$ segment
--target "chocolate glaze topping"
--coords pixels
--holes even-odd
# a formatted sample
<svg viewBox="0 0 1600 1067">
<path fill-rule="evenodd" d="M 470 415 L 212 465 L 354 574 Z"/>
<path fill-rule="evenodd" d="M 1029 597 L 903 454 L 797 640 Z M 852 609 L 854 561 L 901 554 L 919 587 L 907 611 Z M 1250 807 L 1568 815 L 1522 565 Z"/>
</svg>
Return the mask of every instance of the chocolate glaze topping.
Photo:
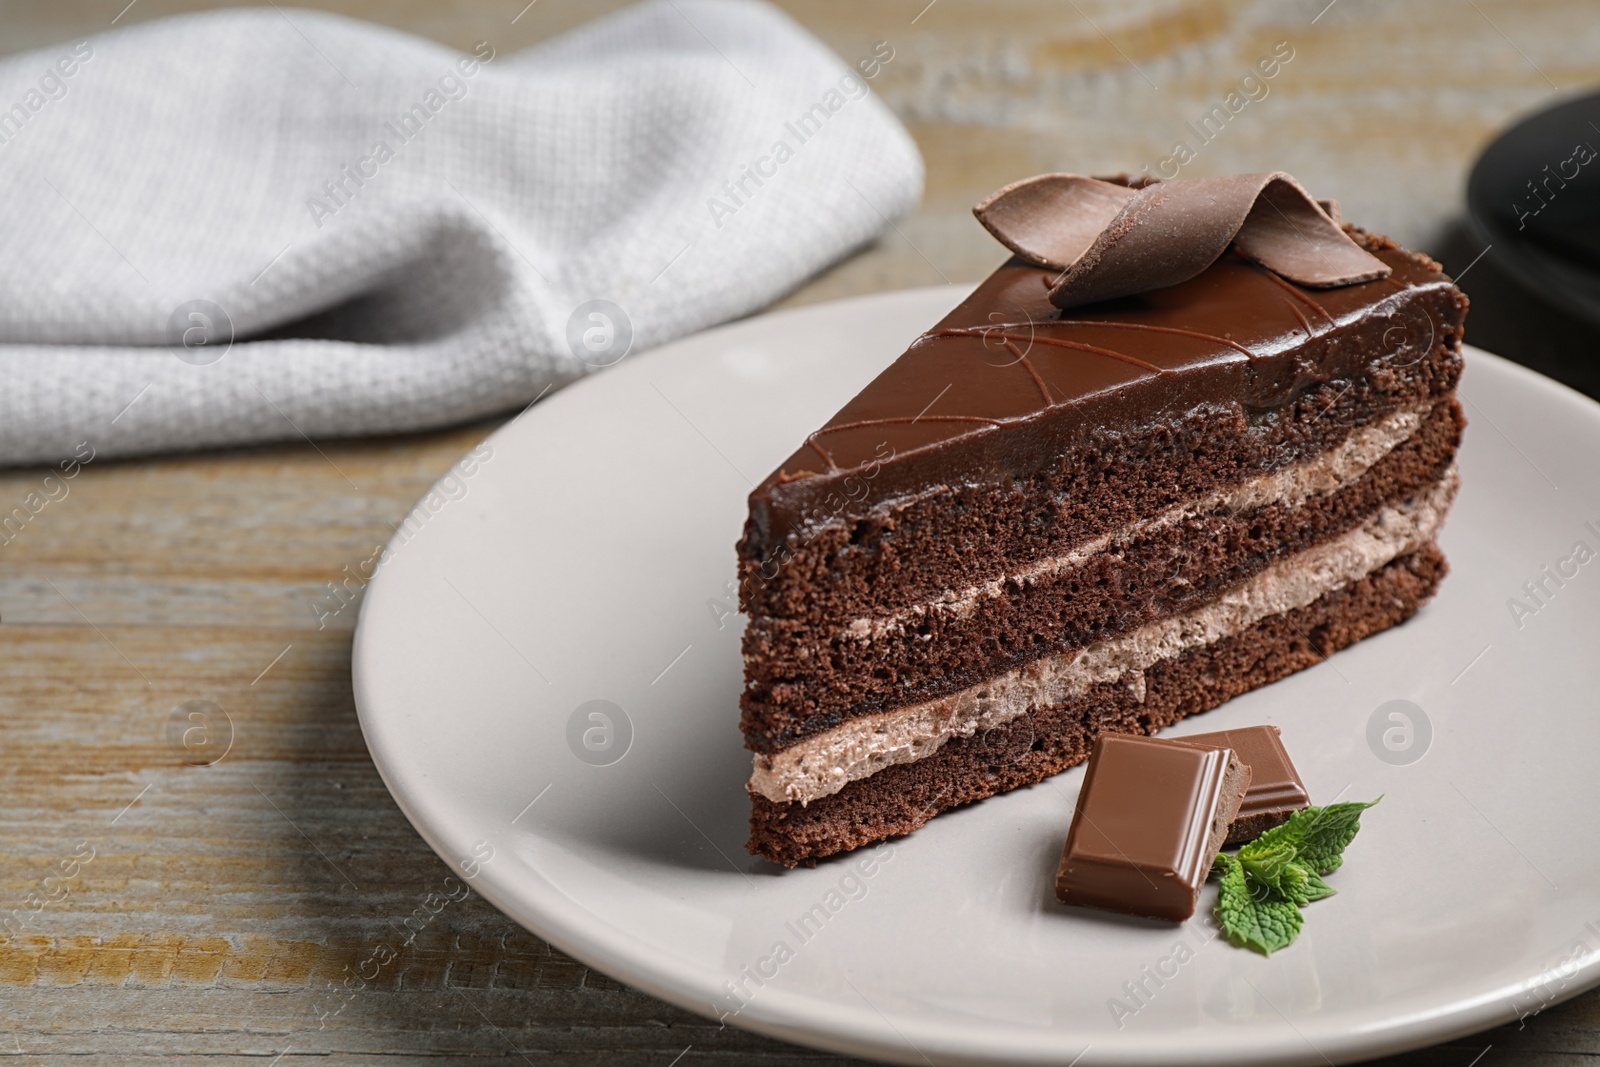
<svg viewBox="0 0 1600 1067">
<path fill-rule="evenodd" d="M 1385 277 L 1337 288 L 1309 291 L 1229 249 L 1200 274 L 1177 285 L 1067 311 L 1051 305 L 1048 292 L 1057 273 L 1015 257 L 1001 267 L 822 427 L 750 495 L 750 519 L 742 549 L 747 558 L 766 559 L 790 537 L 895 500 L 953 485 L 1028 476 L 1091 434 L 1132 432 L 1209 404 L 1240 404 L 1252 416 L 1289 404 L 1313 385 L 1366 372 L 1379 345 L 1401 366 L 1418 361 L 1449 338 L 1440 334 L 1455 289 L 1432 261 L 1350 228 L 1349 233 L 1391 272 Z"/>
</svg>

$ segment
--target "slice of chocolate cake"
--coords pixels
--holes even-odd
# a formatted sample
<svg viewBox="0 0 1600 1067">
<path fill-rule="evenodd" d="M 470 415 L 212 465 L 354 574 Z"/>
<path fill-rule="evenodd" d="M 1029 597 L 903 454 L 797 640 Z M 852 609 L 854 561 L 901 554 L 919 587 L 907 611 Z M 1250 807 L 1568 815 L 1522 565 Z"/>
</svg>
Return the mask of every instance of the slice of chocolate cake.
<svg viewBox="0 0 1600 1067">
<path fill-rule="evenodd" d="M 1411 616 L 1433 593 L 1446 568 L 1434 540 L 1456 489 L 1455 457 L 1464 422 L 1455 394 L 1466 300 L 1432 260 L 1338 221 L 1285 175 L 1253 175 L 1137 186 L 1055 174 L 1009 187 L 979 207 L 979 218 L 1016 254 L 859 394 L 753 492 L 739 551 L 746 679 L 741 726 L 754 758 L 751 852 L 789 866 L 913 830 L 943 810 L 1033 782 L 1082 762 L 1102 733 L 1146 734 L 1293 672 Z"/>
</svg>

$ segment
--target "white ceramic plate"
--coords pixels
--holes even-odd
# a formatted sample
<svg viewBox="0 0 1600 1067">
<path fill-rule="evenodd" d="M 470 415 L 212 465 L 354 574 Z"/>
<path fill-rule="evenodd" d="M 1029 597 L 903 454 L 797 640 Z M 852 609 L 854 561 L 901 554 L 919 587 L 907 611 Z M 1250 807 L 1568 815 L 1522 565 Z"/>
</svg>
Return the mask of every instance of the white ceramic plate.
<svg viewBox="0 0 1600 1067">
<path fill-rule="evenodd" d="M 732 580 L 747 491 L 962 294 L 949 287 L 870 297 L 739 322 L 634 358 L 552 397 L 499 431 L 419 506 L 367 593 L 354 646 L 354 689 L 367 742 L 390 790 L 426 840 L 498 908 L 583 962 L 678 1005 L 792 1041 L 905 1063 L 1326 1063 L 1405 1049 L 1511 1020 L 1600 982 L 1600 854 L 1591 825 L 1600 804 L 1600 654 L 1600 463 L 1600 408 L 1562 387 L 1482 351 L 1469 353 L 1463 391 L 1471 424 L 1460 459 L 1463 487 L 1442 540 L 1454 569 L 1436 600 L 1411 622 L 1174 729 L 1173 734 L 1276 722 L 1318 802 L 1384 795 L 1295 945 L 1267 959 L 1214 939 L 1209 887 L 1199 917 L 1181 928 L 1057 906 L 1050 886 L 1082 771 L 945 815 L 892 847 L 787 872 L 745 854 L 748 760 L 736 725 L 741 672 Z"/>
</svg>

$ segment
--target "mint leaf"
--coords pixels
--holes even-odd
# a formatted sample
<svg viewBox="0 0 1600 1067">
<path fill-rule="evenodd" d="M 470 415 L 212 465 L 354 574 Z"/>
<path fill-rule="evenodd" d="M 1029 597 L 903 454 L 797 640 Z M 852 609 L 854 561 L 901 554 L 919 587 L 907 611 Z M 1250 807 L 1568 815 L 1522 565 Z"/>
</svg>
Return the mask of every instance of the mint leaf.
<svg viewBox="0 0 1600 1067">
<path fill-rule="evenodd" d="M 1222 930 L 1233 944 L 1249 948 L 1266 955 L 1293 942 L 1302 926 L 1303 918 L 1296 904 L 1277 895 L 1271 887 L 1248 878 L 1244 863 L 1230 856 L 1221 874 L 1217 914 Z"/>
<path fill-rule="evenodd" d="M 1306 870 L 1296 863 L 1297 851 L 1292 845 L 1280 844 L 1265 848 L 1254 848 L 1247 846 L 1241 850 L 1237 858 L 1244 870 L 1248 881 L 1263 884 L 1279 896 L 1292 897 L 1287 885 L 1305 882 Z"/>
<path fill-rule="evenodd" d="M 1293 942 L 1302 926 L 1301 906 L 1337 892 L 1321 877 L 1342 865 L 1342 852 L 1359 832 L 1360 813 L 1379 801 L 1365 803 L 1344 803 L 1304 809 L 1241 847 L 1236 856 L 1221 852 L 1214 860 L 1209 874 L 1221 880 L 1215 916 L 1230 942 L 1269 955 Z"/>
<path fill-rule="evenodd" d="M 1333 895 L 1338 891 L 1329 886 L 1317 873 L 1308 871 L 1307 896 L 1301 903 L 1307 903 Z"/>
<path fill-rule="evenodd" d="M 1286 822 L 1268 830 L 1241 850 L 1241 859 L 1246 852 L 1258 851 L 1265 852 L 1287 845 L 1295 849 L 1297 861 L 1318 874 L 1328 874 L 1342 865 L 1342 853 L 1360 830 L 1360 813 L 1379 801 L 1365 802 L 1349 802 L 1320 807 L 1309 807 L 1293 814 Z"/>
<path fill-rule="evenodd" d="M 1225 852 L 1220 852 L 1215 858 L 1208 874 L 1208 878 L 1220 878 L 1226 875 L 1231 866 L 1239 862 L 1234 856 Z"/>
<path fill-rule="evenodd" d="M 1240 861 L 1245 871 L 1247 883 L 1256 899 L 1283 899 L 1300 906 L 1314 898 L 1314 890 L 1311 880 L 1317 877 L 1315 873 L 1294 860 L 1294 850 L 1286 846 L 1280 846 L 1266 855 L 1247 858 L 1241 856 Z"/>
</svg>

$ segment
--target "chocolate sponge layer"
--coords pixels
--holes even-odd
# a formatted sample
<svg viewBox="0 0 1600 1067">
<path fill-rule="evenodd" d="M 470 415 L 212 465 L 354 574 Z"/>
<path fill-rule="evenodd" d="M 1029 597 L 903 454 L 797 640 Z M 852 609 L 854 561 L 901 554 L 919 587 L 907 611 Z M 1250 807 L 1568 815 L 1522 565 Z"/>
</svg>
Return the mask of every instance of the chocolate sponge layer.
<svg viewBox="0 0 1600 1067">
<path fill-rule="evenodd" d="M 1411 617 L 1432 595 L 1447 569 L 1443 554 L 1432 543 L 1300 609 L 1268 617 L 1247 630 L 1147 669 L 1142 702 L 1126 684 L 1103 684 L 1072 701 L 1028 713 L 1002 727 L 945 743 L 933 755 L 916 762 L 891 766 L 810 804 L 778 803 L 754 794 L 749 851 L 789 867 L 883 839 L 909 833 L 942 811 L 1045 779 L 1086 759 L 1095 738 L 1104 732 L 1149 733 L 1325 659 L 1335 651 Z"/>
</svg>

